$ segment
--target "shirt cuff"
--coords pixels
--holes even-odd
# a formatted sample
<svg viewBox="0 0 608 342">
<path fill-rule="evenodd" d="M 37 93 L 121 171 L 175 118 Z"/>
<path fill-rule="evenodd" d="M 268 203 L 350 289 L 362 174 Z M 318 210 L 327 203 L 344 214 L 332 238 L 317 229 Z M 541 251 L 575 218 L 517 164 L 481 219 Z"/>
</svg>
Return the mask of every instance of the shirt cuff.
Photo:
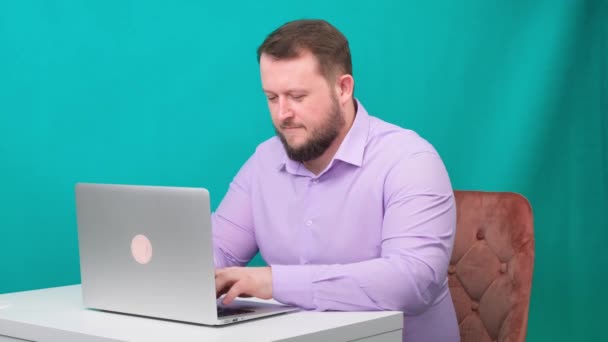
<svg viewBox="0 0 608 342">
<path fill-rule="evenodd" d="M 272 273 L 273 299 L 285 304 L 296 306 L 309 310 L 314 309 L 312 285 L 313 275 L 313 269 L 312 265 L 271 265 Z"/>
</svg>

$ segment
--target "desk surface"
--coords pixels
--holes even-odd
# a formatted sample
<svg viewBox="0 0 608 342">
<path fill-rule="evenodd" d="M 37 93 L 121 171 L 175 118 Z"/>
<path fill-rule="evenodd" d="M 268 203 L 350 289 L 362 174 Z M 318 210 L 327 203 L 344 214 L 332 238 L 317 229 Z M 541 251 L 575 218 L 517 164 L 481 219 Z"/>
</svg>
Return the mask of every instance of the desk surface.
<svg viewBox="0 0 608 342">
<path fill-rule="evenodd" d="M 40 290 L 12 293 L 0 295 L 0 335 L 36 341 L 151 341 L 303 341 L 350 341 L 369 338 L 365 340 L 401 341 L 401 330 L 403 326 L 403 315 L 399 312 L 314 312 L 304 311 L 255 320 L 219 327 L 214 327 L 91 310 L 83 308 L 80 285 L 74 285 Z M 374 336 L 384 336 L 374 340 Z"/>
</svg>

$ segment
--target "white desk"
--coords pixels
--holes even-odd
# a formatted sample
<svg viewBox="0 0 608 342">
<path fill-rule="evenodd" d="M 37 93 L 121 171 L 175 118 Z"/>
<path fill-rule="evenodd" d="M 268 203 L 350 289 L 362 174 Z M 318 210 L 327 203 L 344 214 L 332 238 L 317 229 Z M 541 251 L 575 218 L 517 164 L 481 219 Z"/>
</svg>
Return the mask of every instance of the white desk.
<svg viewBox="0 0 608 342">
<path fill-rule="evenodd" d="M 310 312 L 304 311 L 255 320 L 219 327 L 213 327 L 90 310 L 83 308 L 80 285 L 74 285 L 40 290 L 5 294 L 0 296 L 0 342 L 29 340 L 36 341 L 86 342 L 121 341 L 275 341 L 305 342 L 314 341 L 400 342 L 402 338 L 403 318 L 401 312 Z"/>
</svg>

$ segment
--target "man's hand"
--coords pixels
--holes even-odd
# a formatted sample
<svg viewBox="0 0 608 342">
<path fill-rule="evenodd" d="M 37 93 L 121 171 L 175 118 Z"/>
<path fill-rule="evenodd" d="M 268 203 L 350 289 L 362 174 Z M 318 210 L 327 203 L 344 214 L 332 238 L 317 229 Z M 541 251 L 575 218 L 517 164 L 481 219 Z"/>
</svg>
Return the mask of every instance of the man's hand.
<svg viewBox="0 0 608 342">
<path fill-rule="evenodd" d="M 251 296 L 263 299 L 272 299 L 272 273 L 270 267 L 230 267 L 215 270 L 216 296 L 217 298 L 226 293 L 222 303 L 226 305 L 230 304 L 238 296 L 244 297 Z"/>
</svg>

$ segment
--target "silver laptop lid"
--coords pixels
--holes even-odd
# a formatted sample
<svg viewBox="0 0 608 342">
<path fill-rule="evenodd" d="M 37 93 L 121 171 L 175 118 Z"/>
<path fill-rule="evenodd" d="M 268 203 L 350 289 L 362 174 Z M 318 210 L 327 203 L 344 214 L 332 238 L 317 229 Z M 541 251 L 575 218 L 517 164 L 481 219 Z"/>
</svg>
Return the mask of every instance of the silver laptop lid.
<svg viewBox="0 0 608 342">
<path fill-rule="evenodd" d="M 214 323 L 217 319 L 209 194 L 206 189 L 96 184 L 78 183 L 76 187 L 77 216 L 83 298 L 85 306 L 98 309 L 191 322 Z"/>
</svg>

